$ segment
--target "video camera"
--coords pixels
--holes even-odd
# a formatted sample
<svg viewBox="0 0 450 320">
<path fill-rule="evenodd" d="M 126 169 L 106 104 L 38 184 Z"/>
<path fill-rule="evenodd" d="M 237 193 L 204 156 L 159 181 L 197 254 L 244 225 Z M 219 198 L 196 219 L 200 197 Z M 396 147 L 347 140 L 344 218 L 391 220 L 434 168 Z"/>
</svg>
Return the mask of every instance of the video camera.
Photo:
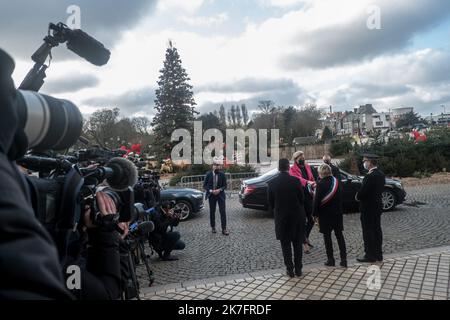
<svg viewBox="0 0 450 320">
<path fill-rule="evenodd" d="M 82 224 L 86 205 L 91 208 L 91 219 L 94 224 L 118 229 L 116 223 L 137 220 L 138 211 L 134 204 L 134 186 L 137 180 L 137 169 L 133 163 L 123 158 L 123 151 L 114 151 L 97 148 L 82 150 L 71 156 L 55 154 L 55 151 L 68 149 L 81 139 L 83 119 L 80 111 L 72 102 L 37 93 L 44 82 L 47 58 L 51 58 L 51 49 L 66 41 L 68 49 L 96 65 L 103 65 L 109 60 L 110 52 L 99 42 L 80 30 L 72 30 L 62 23 L 54 24 L 50 23 L 48 35 L 44 39 L 44 43 L 31 57 L 35 63 L 16 92 L 14 104 L 18 115 L 20 127 L 16 135 L 15 146 L 19 151 L 15 153 L 19 165 L 39 175 L 32 174 L 26 177 L 31 190 L 33 206 L 37 217 L 53 236 L 57 245 L 61 260 L 65 259 L 65 254 L 69 237 Z M 108 185 L 103 191 L 115 202 L 119 212 L 115 215 L 105 216 L 111 220 L 105 221 L 99 213 L 95 195 L 100 185 L 103 189 L 104 179 Z"/>
<path fill-rule="evenodd" d="M 147 209 L 154 207 L 160 202 L 161 194 L 161 188 L 159 182 L 160 176 L 158 172 L 150 170 L 140 169 L 138 172 L 138 181 L 134 187 L 135 197 L 136 202 L 143 203 Z"/>
</svg>

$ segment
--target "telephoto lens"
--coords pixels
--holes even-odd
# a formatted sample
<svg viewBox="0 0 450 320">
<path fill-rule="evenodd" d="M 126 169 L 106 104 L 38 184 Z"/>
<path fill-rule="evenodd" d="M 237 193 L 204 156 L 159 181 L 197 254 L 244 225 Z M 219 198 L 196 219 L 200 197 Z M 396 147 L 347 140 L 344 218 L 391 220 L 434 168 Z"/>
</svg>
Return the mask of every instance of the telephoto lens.
<svg viewBox="0 0 450 320">
<path fill-rule="evenodd" d="M 16 105 L 21 125 L 24 130 L 28 140 L 28 148 L 36 151 L 57 150 L 67 149 L 76 143 L 81 133 L 83 122 L 82 116 L 78 108 L 71 102 L 67 100 L 58 99 L 50 96 L 30 91 L 17 90 Z"/>
</svg>

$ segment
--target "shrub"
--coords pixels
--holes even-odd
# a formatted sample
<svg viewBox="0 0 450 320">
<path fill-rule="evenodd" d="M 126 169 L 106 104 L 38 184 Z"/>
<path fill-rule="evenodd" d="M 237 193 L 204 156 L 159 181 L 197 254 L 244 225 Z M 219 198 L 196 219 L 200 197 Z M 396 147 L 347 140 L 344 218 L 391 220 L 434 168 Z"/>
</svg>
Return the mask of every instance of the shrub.
<svg viewBox="0 0 450 320">
<path fill-rule="evenodd" d="M 349 152 L 353 150 L 351 139 L 344 139 L 344 140 L 333 142 L 330 147 L 330 153 L 334 156 L 340 156 L 348 154 Z"/>
</svg>

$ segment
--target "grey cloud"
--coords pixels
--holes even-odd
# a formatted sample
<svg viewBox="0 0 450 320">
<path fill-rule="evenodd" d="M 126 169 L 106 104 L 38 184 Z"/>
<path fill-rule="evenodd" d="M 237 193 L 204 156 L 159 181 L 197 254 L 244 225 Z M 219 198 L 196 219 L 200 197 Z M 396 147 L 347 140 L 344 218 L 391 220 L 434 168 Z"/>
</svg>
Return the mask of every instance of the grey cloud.
<svg viewBox="0 0 450 320">
<path fill-rule="evenodd" d="M 292 88 L 297 86 L 291 79 L 266 79 L 248 78 L 244 78 L 231 83 L 218 83 L 209 85 L 197 86 L 196 89 L 197 92 L 206 92 L 229 93 L 234 93 L 238 92 L 245 93 L 253 93 L 274 91 L 279 90 L 283 90 L 286 88 Z"/>
<path fill-rule="evenodd" d="M 336 25 L 308 32 L 299 31 L 293 41 L 298 44 L 298 50 L 285 55 L 279 62 L 281 66 L 287 69 L 296 69 L 304 67 L 317 68 L 324 68 L 354 63 L 364 60 L 374 58 L 383 54 L 398 51 L 410 44 L 411 40 L 416 34 L 429 30 L 450 16 L 450 1 L 446 0 L 391 1 L 380 1 L 382 30 L 369 30 L 366 25 L 368 16 L 363 11 L 359 18 L 344 25 Z"/>
<path fill-rule="evenodd" d="M 43 92 L 51 94 L 56 94 L 68 92 L 76 92 L 85 88 L 95 87 L 99 83 L 99 79 L 93 75 L 87 74 L 78 74 L 72 76 L 56 79 L 47 79 L 42 89 Z"/>
<path fill-rule="evenodd" d="M 245 104 L 250 113 L 260 110 L 258 108 L 259 101 L 264 100 L 273 100 L 276 106 L 285 106 L 294 105 L 292 106 L 304 105 L 304 103 L 313 99 L 301 88 L 297 86 L 293 86 L 291 87 L 278 90 L 270 91 L 271 92 L 257 94 L 247 99 L 229 101 L 225 101 L 216 103 L 212 102 L 206 102 L 201 105 L 196 109 L 201 113 L 205 113 L 212 112 L 219 109 L 221 104 L 223 104 L 226 110 L 232 105 L 238 105 Z"/>
<path fill-rule="evenodd" d="M 362 83 L 354 82 L 347 87 L 342 89 L 338 89 L 330 99 L 330 103 L 334 105 L 347 106 L 369 103 L 377 99 L 390 97 L 395 96 L 403 95 L 409 92 L 412 92 L 412 89 L 407 86 L 403 85 L 390 85 L 384 84 Z"/>
<path fill-rule="evenodd" d="M 141 89 L 130 91 L 120 95 L 115 96 L 101 97 L 95 97 L 86 100 L 82 102 L 93 107 L 106 107 L 111 108 L 116 107 L 120 109 L 123 115 L 132 115 L 139 112 L 145 112 L 147 116 L 152 116 L 155 112 L 154 106 L 155 94 L 155 89 L 150 87 Z"/>
<path fill-rule="evenodd" d="M 81 29 L 111 48 L 119 38 L 121 33 L 134 25 L 144 16 L 152 12 L 157 0 L 135 0 L 131 1 L 89 0 L 15 0 L 13 1 L 2 1 L 0 13 L 0 47 L 10 52 L 16 58 L 29 58 L 42 42 L 43 37 L 47 34 L 48 23 L 66 22 L 69 15 L 65 12 L 70 5 L 78 5 L 81 10 Z M 73 59 L 77 55 L 70 53 L 65 53 L 69 50 L 56 48 L 54 52 L 57 59 Z"/>
</svg>

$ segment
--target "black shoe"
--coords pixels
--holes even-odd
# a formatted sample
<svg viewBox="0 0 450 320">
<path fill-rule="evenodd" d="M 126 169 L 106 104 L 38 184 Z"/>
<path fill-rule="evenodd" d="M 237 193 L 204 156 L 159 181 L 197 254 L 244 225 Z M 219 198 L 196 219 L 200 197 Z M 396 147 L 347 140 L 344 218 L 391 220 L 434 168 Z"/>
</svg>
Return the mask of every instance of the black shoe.
<svg viewBox="0 0 450 320">
<path fill-rule="evenodd" d="M 292 278 L 295 277 L 294 271 L 292 270 L 287 269 L 286 272 L 287 275 Z"/>
<path fill-rule="evenodd" d="M 212 233 L 217 233 L 216 229 L 213 227 L 212 229 Z"/>
<path fill-rule="evenodd" d="M 376 259 L 375 259 L 364 257 L 360 258 L 355 259 L 359 262 L 364 263 L 372 263 L 376 262 Z"/>
<path fill-rule="evenodd" d="M 346 260 L 341 260 L 340 265 L 342 267 L 347 268 L 348 267 L 347 262 Z"/>
<path fill-rule="evenodd" d="M 295 270 L 295 276 L 300 277 L 303 275 L 302 271 L 300 270 Z"/>
<path fill-rule="evenodd" d="M 164 261 L 174 261 L 178 260 L 178 258 L 171 256 L 165 256 L 164 258 L 163 256 L 161 260 Z"/>
<path fill-rule="evenodd" d="M 324 265 L 326 266 L 333 267 L 335 266 L 335 261 L 333 260 L 327 260 Z"/>
</svg>

